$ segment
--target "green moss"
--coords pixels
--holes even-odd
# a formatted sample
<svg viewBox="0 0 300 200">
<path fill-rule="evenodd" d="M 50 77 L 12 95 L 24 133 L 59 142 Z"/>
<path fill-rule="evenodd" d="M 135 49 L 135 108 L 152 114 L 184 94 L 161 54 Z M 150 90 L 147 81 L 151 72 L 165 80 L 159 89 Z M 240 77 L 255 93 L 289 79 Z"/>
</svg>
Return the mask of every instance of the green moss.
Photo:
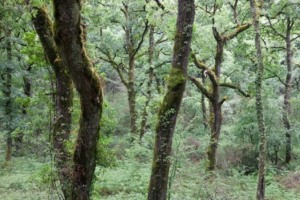
<svg viewBox="0 0 300 200">
<path fill-rule="evenodd" d="M 177 68 L 172 68 L 170 72 L 168 83 L 168 87 L 171 88 L 175 88 L 180 85 L 185 83 L 186 79 L 182 70 Z"/>
</svg>

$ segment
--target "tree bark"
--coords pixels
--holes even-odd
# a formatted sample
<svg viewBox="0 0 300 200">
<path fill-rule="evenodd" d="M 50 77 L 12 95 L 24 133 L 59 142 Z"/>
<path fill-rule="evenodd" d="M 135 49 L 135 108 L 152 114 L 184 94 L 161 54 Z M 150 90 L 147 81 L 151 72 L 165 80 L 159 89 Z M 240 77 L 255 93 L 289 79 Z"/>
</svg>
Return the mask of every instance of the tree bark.
<svg viewBox="0 0 300 200">
<path fill-rule="evenodd" d="M 207 110 L 205 102 L 205 96 L 202 92 L 201 99 L 201 105 L 203 121 L 203 125 L 205 129 L 206 131 L 208 127 L 207 113 Z M 205 75 L 203 70 L 202 73 L 202 83 L 204 87 L 206 82 L 205 78 L 206 80 Z"/>
<path fill-rule="evenodd" d="M 283 106 L 283 123 L 286 130 L 286 154 L 285 161 L 287 164 L 291 162 L 292 156 L 292 149 L 291 128 L 291 124 L 289 118 L 290 113 L 291 115 L 291 106 L 290 102 L 292 85 L 292 59 L 291 38 L 291 27 L 292 29 L 291 21 L 289 17 L 287 17 L 287 25 L 285 41 L 286 43 L 286 61 L 287 73 L 285 83 L 284 99 Z"/>
<path fill-rule="evenodd" d="M 59 54 L 58 56 L 57 48 L 55 42 L 53 38 L 53 28 L 52 23 L 48 15 L 44 9 L 38 8 L 36 16 L 32 20 L 43 47 L 48 60 L 51 65 L 56 77 L 55 106 L 55 112 L 53 128 L 53 145 L 54 149 L 56 166 L 58 170 L 59 179 L 61 184 L 61 188 L 64 195 L 65 199 L 70 199 L 71 195 L 71 187 L 72 183 L 71 176 L 71 156 L 64 144 L 69 140 L 69 138 L 71 131 L 72 120 L 71 111 L 73 95 L 73 91 L 72 82 L 70 77 L 67 72 L 67 69 L 64 65 L 61 60 L 58 60 Z"/>
<path fill-rule="evenodd" d="M 211 131 L 210 142 L 207 150 L 207 154 L 208 162 L 206 168 L 209 172 L 215 169 L 216 163 L 216 157 L 221 128 L 222 122 L 222 113 L 221 109 L 223 103 L 219 102 L 220 96 L 220 87 L 219 83 L 215 84 L 212 84 L 212 97 L 210 100 L 211 105 L 210 112 L 210 125 Z M 220 77 L 221 71 L 221 67 L 223 60 L 224 45 L 225 41 L 223 39 L 219 34 L 215 28 L 213 28 L 213 30 L 217 44 L 215 59 L 215 69 L 216 81 L 218 81 Z"/>
<path fill-rule="evenodd" d="M 75 0 L 66 0 L 62 1 L 58 0 L 54 0 L 54 10 L 55 28 L 54 32 L 55 36 L 55 40 L 60 57 L 65 66 L 67 67 L 71 78 L 80 96 L 81 110 L 80 124 L 78 136 L 75 147 L 75 151 L 73 159 L 73 172 L 72 176 L 73 180 L 71 200 L 85 200 L 90 199 L 90 193 L 93 176 L 96 164 L 96 156 L 97 144 L 99 137 L 100 122 L 102 111 L 102 102 L 103 104 L 102 89 L 100 79 L 92 65 L 88 57 L 85 49 L 84 32 L 82 27 L 81 8 L 81 1 Z"/>
<path fill-rule="evenodd" d="M 195 10 L 194 0 L 178 0 L 178 13 L 176 31 L 174 44 L 172 66 L 169 77 L 167 90 L 159 112 L 159 120 L 156 129 L 156 134 L 152 167 L 152 171 L 150 181 L 148 195 L 148 200 L 165 200 L 167 197 L 168 175 L 171 162 L 170 159 L 172 147 L 172 140 L 177 118 L 185 88 L 187 73 L 187 68 L 189 60 L 191 37 L 192 39 L 192 29 L 194 20 Z"/>
<path fill-rule="evenodd" d="M 147 110 L 151 99 L 152 93 L 152 92 L 151 88 L 154 77 L 153 64 L 154 48 L 154 29 L 155 29 L 153 25 L 150 26 L 149 39 L 149 46 L 148 53 L 149 57 L 148 62 L 150 67 L 149 68 L 149 74 L 147 84 L 146 100 L 142 114 L 142 119 L 140 127 L 140 141 L 143 137 L 145 132 L 147 121 L 148 116 L 148 112 Z"/>
<path fill-rule="evenodd" d="M 136 99 L 135 78 L 135 57 L 136 51 L 134 46 L 134 42 L 132 34 L 132 28 L 130 24 L 132 22 L 129 15 L 130 15 L 127 4 L 123 3 L 124 7 L 124 8 L 123 12 L 126 20 L 126 25 L 124 28 L 125 34 L 126 46 L 128 53 L 128 84 L 126 85 L 128 94 L 128 98 L 130 117 L 130 126 L 132 137 L 132 139 L 136 137 L 138 132 L 137 123 Z"/>
<path fill-rule="evenodd" d="M 259 11 L 255 0 L 250 0 L 251 10 L 253 18 L 253 22 L 255 33 L 255 42 L 257 62 L 257 75 L 255 84 L 256 86 L 256 106 L 257 118 L 259 133 L 259 162 L 257 192 L 256 196 L 258 200 L 265 200 L 265 176 L 266 154 L 266 135 L 265 130 L 263 110 L 262 93 L 262 83 L 264 71 L 263 58 L 261 47 L 260 25 L 259 22 Z"/>
</svg>

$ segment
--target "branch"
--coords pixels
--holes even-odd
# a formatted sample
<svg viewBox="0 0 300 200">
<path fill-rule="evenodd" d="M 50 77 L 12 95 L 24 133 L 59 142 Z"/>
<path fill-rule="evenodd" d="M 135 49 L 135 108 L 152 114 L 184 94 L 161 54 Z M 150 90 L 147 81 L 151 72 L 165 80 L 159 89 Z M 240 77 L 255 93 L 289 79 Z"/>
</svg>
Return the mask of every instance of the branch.
<svg viewBox="0 0 300 200">
<path fill-rule="evenodd" d="M 300 68 L 300 64 L 298 63 L 293 63 L 295 66 Z"/>
<path fill-rule="evenodd" d="M 123 75 L 122 71 L 120 70 L 122 69 L 126 71 L 124 67 L 123 68 L 123 63 L 117 64 L 111 56 L 109 52 L 106 52 L 101 49 L 102 48 L 96 47 L 98 49 L 108 58 L 105 58 L 101 56 L 99 56 L 100 59 L 111 64 L 112 66 L 117 72 L 123 84 L 127 87 L 129 86 L 127 85 L 129 85 L 127 81 Z"/>
<path fill-rule="evenodd" d="M 213 84 L 213 85 L 217 86 L 218 84 L 218 79 L 213 71 L 209 69 L 209 67 L 205 65 L 206 64 L 202 62 L 197 60 L 197 59 L 194 53 L 192 51 L 191 56 L 191 57 L 194 63 L 197 68 L 204 71 L 209 77 L 209 78 Z"/>
<path fill-rule="evenodd" d="M 239 34 L 244 31 L 248 29 L 252 24 L 252 22 L 249 22 L 241 25 L 239 25 L 235 28 L 234 32 L 233 32 L 229 34 L 224 36 L 224 40 L 226 41 L 234 38 Z"/>
<path fill-rule="evenodd" d="M 155 0 L 155 1 L 159 7 L 163 10 L 165 9 L 165 7 L 159 0 Z"/>
<path fill-rule="evenodd" d="M 274 34 L 284 39 L 285 39 L 285 36 L 278 32 L 274 27 L 271 21 L 269 16 L 266 16 L 267 19 L 269 23 L 272 30 L 273 30 Z"/>
<path fill-rule="evenodd" d="M 273 76 L 272 77 L 268 77 L 271 78 L 276 77 L 282 84 L 286 86 L 286 83 L 274 72 L 266 68 L 266 71 L 270 72 Z"/>
<path fill-rule="evenodd" d="M 233 84 L 227 83 L 220 83 L 221 88 L 222 87 L 225 87 L 237 90 L 239 92 L 244 96 L 246 97 L 250 97 L 250 95 L 251 94 L 247 93 L 240 88 L 242 87 Z"/>
<path fill-rule="evenodd" d="M 139 50 L 140 50 L 141 46 L 144 41 L 144 39 L 149 27 L 148 24 L 148 19 L 145 23 L 145 28 L 142 34 L 142 37 L 140 42 L 139 43 L 137 47 L 134 51 L 132 56 L 134 57 Z"/>
<path fill-rule="evenodd" d="M 291 43 L 292 42 L 300 37 L 300 34 L 295 37 L 296 38 L 291 39 Z"/>
<path fill-rule="evenodd" d="M 201 92 L 211 101 L 213 100 L 212 95 L 213 94 L 209 92 L 204 86 L 201 81 L 197 80 L 195 77 L 189 76 L 189 79 L 195 84 L 198 89 L 200 89 Z"/>
<path fill-rule="evenodd" d="M 156 69 L 166 64 L 171 63 L 170 59 L 169 61 L 165 61 L 161 63 L 154 66 L 154 69 Z"/>
<path fill-rule="evenodd" d="M 222 97 L 224 98 L 218 103 L 221 105 L 227 100 L 228 100 L 228 97 L 226 96 Z"/>
<path fill-rule="evenodd" d="M 234 5 L 233 4 L 229 2 L 229 4 L 233 11 L 234 19 L 235 23 L 239 25 L 240 23 L 238 20 L 237 16 L 238 16 L 237 8 L 238 0 L 235 0 Z"/>
</svg>

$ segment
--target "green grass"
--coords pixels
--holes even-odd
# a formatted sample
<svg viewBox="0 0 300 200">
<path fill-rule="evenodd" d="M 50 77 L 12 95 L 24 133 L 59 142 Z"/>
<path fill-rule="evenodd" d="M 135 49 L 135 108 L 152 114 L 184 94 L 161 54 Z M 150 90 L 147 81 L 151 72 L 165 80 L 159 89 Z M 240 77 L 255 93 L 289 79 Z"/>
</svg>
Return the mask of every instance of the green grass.
<svg viewBox="0 0 300 200">
<path fill-rule="evenodd" d="M 179 145 L 178 150 L 174 152 L 173 164 L 170 170 L 174 176 L 170 179 L 172 184 L 170 190 L 171 200 L 255 200 L 257 179 L 255 174 L 247 176 L 233 168 L 221 169 L 210 175 L 204 170 L 205 166 L 205 161 L 200 155 L 200 160 L 196 161 L 190 159 L 188 149 L 184 143 L 176 143 L 175 141 L 174 146 Z M 120 154 L 120 148 L 123 148 L 123 154 L 112 167 L 103 167 L 97 166 L 95 173 L 95 181 L 93 187 L 93 200 L 141 200 L 146 199 L 148 183 L 150 175 L 152 154 L 151 146 L 146 142 L 141 145 L 137 144 L 133 146 L 124 148 L 125 145 L 119 145 L 125 141 L 119 138 L 112 147 Z M 2 166 L 0 173 L 0 199 L 7 200 L 48 200 L 59 200 L 59 187 L 55 179 L 53 163 L 39 159 L 32 155 L 30 156 L 13 158 L 9 166 L 3 167 L 3 157 L 0 157 Z M 275 170 L 268 169 L 266 179 L 266 200 L 298 200 L 300 193 L 299 187 L 290 187 L 298 184 L 299 169 L 295 168 L 295 171 L 286 171 L 278 172 Z M 205 147 L 200 147 L 199 154 L 203 155 L 205 152 Z M 290 186 L 289 188 L 282 185 Z"/>
</svg>

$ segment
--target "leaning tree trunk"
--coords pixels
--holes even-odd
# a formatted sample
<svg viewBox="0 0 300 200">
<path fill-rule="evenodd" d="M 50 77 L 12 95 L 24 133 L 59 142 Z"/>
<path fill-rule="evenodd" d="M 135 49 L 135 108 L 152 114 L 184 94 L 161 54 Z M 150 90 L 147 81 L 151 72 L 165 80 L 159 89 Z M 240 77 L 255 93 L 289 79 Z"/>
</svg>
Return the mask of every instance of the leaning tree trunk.
<svg viewBox="0 0 300 200">
<path fill-rule="evenodd" d="M 286 61 L 287 73 L 285 83 L 284 99 L 283 108 L 283 123 L 286 130 L 286 156 L 285 161 L 287 164 L 291 161 L 292 155 L 292 149 L 291 128 L 291 124 L 289 120 L 289 116 L 291 113 L 291 106 L 290 101 L 292 85 L 292 59 L 291 38 L 291 29 L 293 25 L 291 25 L 291 22 L 289 16 L 287 19 L 287 26 L 285 42 L 286 42 Z"/>
<path fill-rule="evenodd" d="M 251 9 L 253 17 L 253 23 L 255 31 L 255 41 L 257 61 L 257 75 L 255 84 L 256 86 L 256 107 L 257 117 L 259 132 L 259 164 L 257 192 L 256 196 L 258 200 L 264 200 L 265 198 L 265 176 L 266 154 L 266 136 L 265 129 L 263 112 L 262 91 L 262 84 L 264 69 L 263 61 L 263 57 L 261 49 L 261 42 L 259 18 L 259 13 L 258 8 L 256 5 L 256 1 L 254 0 L 250 0 Z"/>
<path fill-rule="evenodd" d="M 74 165 L 72 175 L 73 180 L 71 200 L 83 200 L 90 199 L 90 193 L 93 176 L 96 164 L 96 156 L 97 144 L 99 137 L 99 131 L 100 127 L 99 123 L 101 118 L 103 97 L 102 96 L 102 89 L 100 79 L 92 65 L 88 57 L 85 49 L 84 32 L 82 27 L 81 8 L 81 1 L 75 0 L 53 0 L 54 8 L 55 28 L 54 32 L 55 36 L 55 40 L 60 57 L 67 68 L 80 97 L 81 109 L 80 126 L 77 140 L 75 146 L 75 151 L 73 159 Z"/>
<path fill-rule="evenodd" d="M 165 200 L 167 197 L 168 175 L 171 162 L 170 159 L 172 147 L 172 140 L 177 117 L 185 88 L 185 85 L 187 77 L 187 68 L 189 60 L 191 37 L 192 39 L 192 29 L 194 20 L 195 10 L 194 0 L 178 0 L 178 12 L 176 32 L 174 44 L 172 67 L 169 77 L 167 90 L 159 112 L 159 120 L 156 129 L 156 134 L 152 170 L 149 187 L 148 196 L 148 200 Z"/>
<path fill-rule="evenodd" d="M 55 160 L 56 166 L 58 170 L 59 178 L 61 184 L 61 188 L 64 195 L 65 199 L 70 199 L 71 195 L 71 168 L 71 155 L 69 154 L 65 144 L 69 139 L 70 134 L 71 130 L 72 121 L 71 110 L 72 105 L 73 93 L 72 82 L 70 77 L 67 72 L 67 69 L 61 61 L 62 60 L 57 60 L 58 54 L 55 42 L 53 38 L 53 28 L 52 23 L 48 15 L 44 9 L 38 8 L 37 11 L 37 15 L 33 19 L 33 23 L 40 40 L 43 47 L 48 60 L 51 65 L 56 77 L 55 107 L 55 119 L 53 126 L 53 145 L 55 153 Z"/>
</svg>

